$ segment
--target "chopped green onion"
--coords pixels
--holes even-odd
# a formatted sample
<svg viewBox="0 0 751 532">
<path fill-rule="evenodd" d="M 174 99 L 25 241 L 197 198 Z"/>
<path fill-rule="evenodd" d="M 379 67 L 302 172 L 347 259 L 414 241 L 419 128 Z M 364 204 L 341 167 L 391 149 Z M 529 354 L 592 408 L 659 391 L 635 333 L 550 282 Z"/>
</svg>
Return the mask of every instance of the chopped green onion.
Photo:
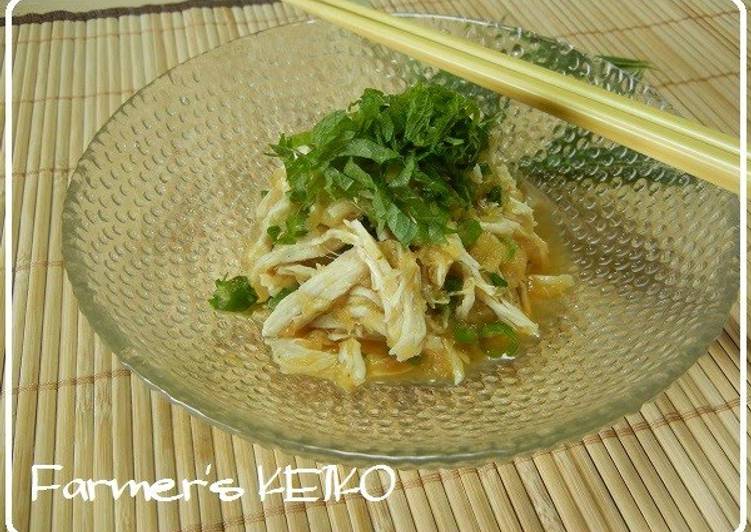
<svg viewBox="0 0 751 532">
<path fill-rule="evenodd" d="M 243 276 L 237 276 L 227 281 L 226 277 L 215 281 L 216 288 L 212 297 L 209 302 L 214 309 L 223 311 L 238 312 L 246 310 L 256 302 L 258 298 L 257 294 L 250 284 L 247 277 Z"/>
<path fill-rule="evenodd" d="M 454 329 L 454 337 L 457 342 L 462 343 L 475 343 L 478 339 L 478 334 L 474 329 L 469 326 L 457 325 Z"/>
<path fill-rule="evenodd" d="M 499 349 L 495 346 L 489 346 L 487 341 L 483 342 L 484 351 L 489 358 L 500 358 L 504 356 L 512 356 L 519 350 L 519 343 L 518 338 L 514 330 L 507 324 L 500 322 L 495 322 L 482 325 L 479 335 L 484 340 L 500 337 L 505 337 L 506 343 L 503 349 Z"/>
<path fill-rule="evenodd" d="M 508 325 L 504 323 L 500 322 L 494 322 L 482 325 L 480 329 L 480 336 L 485 338 L 489 337 L 493 337 L 502 335 L 507 336 L 515 336 L 514 330 Z"/>
<path fill-rule="evenodd" d="M 267 228 L 267 234 L 271 237 L 272 241 L 272 242 L 276 242 L 278 238 L 282 231 L 280 227 L 277 225 L 272 225 Z"/>
</svg>

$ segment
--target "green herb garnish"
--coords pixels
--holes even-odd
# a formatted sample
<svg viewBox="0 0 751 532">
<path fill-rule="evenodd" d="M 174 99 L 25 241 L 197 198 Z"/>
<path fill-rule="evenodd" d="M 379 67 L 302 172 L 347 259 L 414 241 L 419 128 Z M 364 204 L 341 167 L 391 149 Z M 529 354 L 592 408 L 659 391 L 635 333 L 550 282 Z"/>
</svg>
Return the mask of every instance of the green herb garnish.
<svg viewBox="0 0 751 532">
<path fill-rule="evenodd" d="M 488 192 L 486 196 L 487 200 L 498 204 L 502 204 L 502 188 L 496 185 L 491 188 Z"/>
<path fill-rule="evenodd" d="M 209 302 L 214 309 L 223 311 L 240 312 L 246 310 L 256 302 L 258 298 L 257 294 L 250 284 L 247 277 L 243 276 L 237 276 L 227 281 L 226 276 L 222 279 L 217 279 L 215 282 L 216 287 L 213 295 Z"/>
<path fill-rule="evenodd" d="M 439 243 L 452 231 L 449 224 L 454 214 L 471 206 L 474 189 L 469 173 L 488 144 L 488 131 L 493 117 L 484 116 L 476 102 L 458 92 L 436 84 L 420 82 L 400 94 L 388 95 L 374 89 L 366 89 L 360 99 L 346 111 L 336 111 L 327 115 L 312 129 L 289 137 L 284 135 L 270 148 L 284 163 L 290 188 L 289 197 L 299 208 L 286 223 L 287 228 L 278 238 L 278 242 L 291 243 L 302 234 L 309 207 L 315 203 L 344 198 L 352 199 L 362 209 L 372 226 L 379 229 L 388 228 L 403 245 Z"/>
<path fill-rule="evenodd" d="M 508 283 L 502 276 L 495 272 L 489 272 L 489 279 L 492 284 L 497 287 L 507 287 Z"/>
<path fill-rule="evenodd" d="M 276 225 L 271 226 L 267 228 L 267 233 L 271 238 L 274 244 L 294 244 L 298 238 L 307 234 L 306 220 L 307 218 L 307 210 L 303 209 L 299 209 L 287 217 L 285 222 L 285 226 L 284 230 L 280 227 Z"/>
<path fill-rule="evenodd" d="M 278 292 L 274 295 L 269 298 L 266 303 L 268 307 L 273 310 L 279 303 L 283 299 L 290 294 L 299 288 L 299 285 L 295 284 L 295 285 L 283 288 Z"/>
<path fill-rule="evenodd" d="M 443 286 L 443 290 L 449 293 L 457 292 L 463 289 L 463 282 L 461 278 L 457 276 L 450 275 L 446 277 Z"/>
<path fill-rule="evenodd" d="M 457 232 L 465 248 L 469 248 L 474 245 L 482 233 L 482 229 L 478 221 L 473 219 L 468 219 L 460 222 L 457 227 Z"/>
<path fill-rule="evenodd" d="M 517 251 L 518 246 L 511 238 L 507 237 L 502 237 L 501 240 L 504 245 L 505 245 L 507 253 L 506 254 L 506 262 L 511 261 L 514 257 Z"/>
<path fill-rule="evenodd" d="M 486 323 L 480 327 L 479 334 L 481 344 L 486 355 L 491 358 L 499 358 L 505 355 L 512 356 L 519 350 L 519 342 L 518 337 L 514 330 L 507 324 L 500 322 Z"/>
</svg>

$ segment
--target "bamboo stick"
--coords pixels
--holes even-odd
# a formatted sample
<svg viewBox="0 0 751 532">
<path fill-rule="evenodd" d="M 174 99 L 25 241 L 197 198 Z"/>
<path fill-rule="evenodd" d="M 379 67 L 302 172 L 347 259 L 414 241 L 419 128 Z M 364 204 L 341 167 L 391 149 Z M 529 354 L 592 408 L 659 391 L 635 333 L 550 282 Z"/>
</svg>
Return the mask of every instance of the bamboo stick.
<svg viewBox="0 0 751 532">
<path fill-rule="evenodd" d="M 624 485 L 616 486 L 616 489 L 608 489 L 598 471 L 587 449 L 584 444 L 569 444 L 566 447 L 576 466 L 581 472 L 583 478 L 599 508 L 600 512 L 607 523 L 610 529 L 623 529 L 627 528 L 623 518 L 616 503 L 616 499 L 621 498 Z"/>
<path fill-rule="evenodd" d="M 696 466 L 706 485 L 710 487 L 716 500 L 720 503 L 731 523 L 737 510 L 738 496 L 736 474 L 726 457 L 717 446 L 715 441 L 706 431 L 706 426 L 703 433 L 710 438 L 705 440 L 692 438 L 685 421 L 681 419 L 668 425 L 683 448 Z M 663 394 L 658 397 L 653 404 L 648 405 L 642 410 L 650 416 L 656 416 L 660 413 L 665 417 L 676 410 L 667 397 Z M 695 423 L 696 434 L 701 434 L 699 423 Z M 694 420 L 701 422 L 699 418 L 695 416 Z"/>
<path fill-rule="evenodd" d="M 95 391 L 94 380 L 76 386 L 75 407 L 76 416 L 75 421 L 74 472 L 80 478 L 94 478 L 95 420 Z M 78 94 L 88 93 L 96 87 L 96 63 L 97 59 L 95 42 L 89 37 L 95 33 L 93 24 L 81 21 L 76 24 L 76 56 L 74 64 L 74 92 Z M 70 135 L 70 156 L 75 159 L 83 150 L 97 127 L 94 99 L 76 101 L 73 111 L 79 126 L 72 128 Z M 95 336 L 87 320 L 79 312 L 77 338 L 76 377 L 80 379 L 94 373 L 96 365 L 94 360 L 95 352 Z M 84 532 L 94 532 L 94 504 L 74 498 L 72 505 L 72 529 Z"/>
<path fill-rule="evenodd" d="M 266 524 L 268 530 L 273 531 L 279 530 L 281 531 L 288 530 L 285 513 L 278 510 L 283 508 L 283 500 L 281 494 L 277 493 L 269 493 L 263 502 L 263 506 Z M 256 464 L 262 467 L 267 480 L 269 479 L 278 466 L 273 455 L 273 452 L 256 445 L 253 446 Z M 281 487 L 280 479 L 276 478 L 270 485 L 270 489 Z"/>
<path fill-rule="evenodd" d="M 317 501 L 304 503 L 307 520 L 310 530 L 325 532 L 330 532 L 335 524 L 329 517 L 327 511 L 326 502 Z M 311 492 L 311 496 L 323 497 L 323 487 L 321 481 L 320 476 L 312 474 L 305 474 L 302 479 L 303 483 L 306 487 L 312 487 L 316 490 Z M 316 465 L 314 461 L 305 459 L 300 457 L 291 457 L 290 463 L 293 467 L 300 468 L 315 469 Z M 343 516 L 348 525 L 348 518 L 344 514 Z"/>
<path fill-rule="evenodd" d="M 547 453 L 538 453 L 533 455 L 532 459 L 551 497 L 566 528 L 569 529 L 580 530 L 586 528 L 586 522 L 581 512 L 577 506 L 572 495 L 569 491 L 551 455 Z"/>
<path fill-rule="evenodd" d="M 217 480 L 216 467 L 214 456 L 212 429 L 203 421 L 194 417 L 191 420 L 191 426 L 193 445 L 193 454 L 192 458 L 194 467 L 191 478 L 202 479 L 206 480 L 209 484 Z M 222 519 L 221 507 L 217 498 L 206 490 L 197 490 L 197 499 L 200 512 L 200 522 L 208 524 L 221 523 Z M 208 466 L 212 467 L 207 473 Z M 194 497 L 193 505 L 196 499 Z"/>
<path fill-rule="evenodd" d="M 368 511 L 370 520 L 374 530 L 395 531 L 394 520 L 387 501 L 386 500 L 378 501 L 368 501 L 362 500 Z M 380 477 L 374 472 L 369 473 L 363 480 L 362 475 L 364 471 L 361 467 L 357 472 L 357 475 L 370 494 L 383 494 L 384 492 Z"/>
<path fill-rule="evenodd" d="M 724 441 L 723 445 L 728 451 L 729 455 L 735 464 L 739 462 L 733 457 L 739 457 L 739 448 L 740 440 L 738 419 L 734 416 L 732 412 L 726 409 L 721 411 L 716 411 L 711 415 L 707 415 L 707 421 L 712 431 L 717 438 Z M 679 385 L 688 398 L 691 403 L 695 405 L 706 405 L 711 404 L 694 381 L 690 375 L 687 375 L 679 381 Z"/>
<path fill-rule="evenodd" d="M 353 530 L 373 531 L 374 529 L 364 498 L 358 494 L 343 497 L 344 501 L 352 526 Z M 340 479 L 344 479 L 351 469 L 343 465 L 336 465 Z M 351 480 L 351 485 L 357 485 L 359 482 L 359 476 L 357 471 L 355 470 Z"/>
<path fill-rule="evenodd" d="M 514 460 L 514 465 L 519 475 L 534 506 L 544 530 L 549 531 L 561 531 L 565 530 L 564 523 L 559 510 L 546 487 L 541 475 L 533 461 L 527 458 L 523 458 Z"/>
<path fill-rule="evenodd" d="M 728 338 L 721 336 L 709 347 L 708 352 L 710 357 L 714 363 L 733 386 L 738 393 L 740 391 L 739 365 L 733 361 L 735 360 L 739 361 L 739 355 L 738 348 L 734 345 L 731 346 Z"/>
<path fill-rule="evenodd" d="M 246 489 L 246 496 L 242 497 L 241 501 L 245 518 L 245 527 L 248 532 L 266 532 L 265 517 L 263 511 L 263 506 L 258 495 L 258 481 L 255 458 L 252 445 L 247 441 L 238 437 L 232 438 L 238 477 L 237 476 L 238 483 Z"/>
<path fill-rule="evenodd" d="M 479 526 L 483 530 L 500 530 L 499 526 L 482 485 L 476 469 L 470 468 L 460 468 L 455 470 L 458 476 L 458 488 L 464 492 L 469 505 L 468 509 L 471 511 Z"/>
<path fill-rule="evenodd" d="M 405 492 L 406 488 L 398 482 L 398 475 L 397 481 L 391 494 L 385 501 L 388 507 L 394 527 L 397 531 L 412 532 L 416 531 L 415 524 Z M 390 480 L 385 472 L 379 470 L 379 483 L 382 490 L 390 484 Z"/>
<path fill-rule="evenodd" d="M 155 478 L 179 479 L 177 474 L 174 439 L 172 431 L 172 418 L 169 402 L 158 392 L 151 392 L 151 417 L 153 421 L 153 448 L 154 470 Z M 158 530 L 165 530 L 174 531 L 180 528 L 178 508 L 178 502 L 162 503 L 157 505 L 157 514 Z"/>
<path fill-rule="evenodd" d="M 242 35 L 239 30 L 237 21 L 235 17 L 235 6 L 228 6 L 221 9 L 222 17 L 224 20 L 224 32 L 221 34 L 222 42 L 227 42 L 238 38 Z"/>
<path fill-rule="evenodd" d="M 302 511 L 304 508 L 304 503 L 284 500 L 280 509 L 285 516 L 287 528 L 292 531 L 298 530 L 305 532 L 310 530 L 306 512 Z M 283 470 L 288 466 L 294 467 L 295 465 L 293 457 L 279 451 L 272 451 L 276 465 Z M 300 475 L 295 474 L 291 476 L 291 484 L 293 488 L 298 489 L 302 486 Z M 306 475 L 302 480 L 306 485 L 310 475 Z M 271 473 L 267 472 L 267 475 Z"/>
<path fill-rule="evenodd" d="M 176 478 L 181 479 L 194 479 L 196 474 L 194 462 L 193 441 L 191 426 L 191 417 L 184 409 L 176 405 L 171 405 L 174 446 L 175 450 Z M 201 522 L 200 509 L 193 489 L 190 493 L 190 499 L 179 499 L 178 506 L 181 530 L 196 526 Z"/>
<path fill-rule="evenodd" d="M 599 438 L 586 438 L 585 443 L 587 450 L 592 457 L 606 482 L 609 490 L 614 496 L 622 514 L 631 527 L 648 529 L 652 523 L 658 523 L 664 527 L 665 523 L 651 495 L 647 490 L 639 475 L 623 449 L 618 438 L 606 437 L 601 433 Z M 625 489 L 617 487 L 621 482 L 625 484 Z"/>
<path fill-rule="evenodd" d="M 14 47 L 14 56 L 12 64 L 8 65 L 3 62 L 3 70 L 10 68 L 15 75 L 13 81 L 13 93 L 16 94 L 22 91 L 22 86 L 19 80 L 25 77 L 19 74 L 26 62 L 26 45 L 19 45 L 19 36 L 27 33 L 28 28 L 21 28 L 13 31 Z M 17 353 L 13 348 L 10 353 L 6 352 L 3 358 L 3 365 L 2 388 L 0 388 L 0 397 L 4 398 L 4 393 L 13 393 L 13 378 L 15 374 L 12 361 L 13 355 Z M 13 239 L 13 232 L 12 227 L 7 227 L 3 224 L 2 242 L 4 253 L 8 253 L 5 244 Z M 13 131 L 17 131 L 17 124 L 18 118 L 16 102 L 13 102 L 10 109 L 4 108 L 4 112 L 12 112 Z M 6 320 L 12 309 L 6 309 L 4 300 L 5 290 L 12 290 L 10 286 L 2 286 L 3 299 L 2 305 L 3 316 Z M 0 149 L 5 161 L 6 150 L 12 153 L 14 148 L 8 141 Z M 11 379 L 10 383 L 5 381 L 5 364 L 10 365 Z M 7 517 L 5 513 L 11 510 L 3 505 L 0 511 L 4 523 Z M 5 465 L 5 445 L 0 447 L 0 460 Z M 5 500 L 5 482 L 0 488 L 0 500 Z M 12 208 L 14 212 L 18 204 L 14 193 L 12 197 Z M 5 425 L 3 424 L 0 434 L 5 442 Z M 5 330 L 2 331 L 3 342 L 5 342 Z M 5 195 L 10 192 L 4 189 Z M 10 175 L 11 181 L 15 178 Z M 6 267 L 3 265 L 3 273 Z M 9 185 L 6 180 L 5 186 Z"/>
<path fill-rule="evenodd" d="M 12 178 L 21 177 L 33 168 L 29 166 L 30 131 L 34 128 L 35 123 L 33 115 L 34 106 L 30 101 L 42 89 L 36 83 L 38 71 L 37 64 L 45 59 L 49 52 L 48 47 L 40 46 L 39 42 L 43 26 L 38 24 L 31 27 L 24 35 L 28 34 L 29 42 L 19 46 L 20 56 L 14 65 L 13 88 L 13 110 L 15 118 L 12 152 L 13 163 L 12 168 L 13 174 Z M 16 179 L 12 195 L 12 227 L 7 229 L 12 233 L 12 244 L 13 264 L 17 266 L 19 252 L 25 253 L 24 257 L 28 257 L 30 252 L 23 250 L 30 242 L 31 228 L 29 224 L 33 210 L 33 202 L 29 213 L 29 200 L 34 197 L 36 180 Z M 16 339 L 20 334 L 15 334 L 14 339 L 13 352 L 18 354 L 20 345 Z M 14 313 L 14 330 L 20 332 L 24 326 L 17 326 L 15 311 Z M 14 294 L 17 294 L 16 273 L 14 279 Z M 19 304 L 25 304 L 24 298 L 19 297 Z M 18 373 L 14 372 L 17 382 Z M 27 281 L 24 273 L 23 277 Z"/>
<path fill-rule="evenodd" d="M 235 461 L 234 452 L 231 435 L 215 427 L 211 427 L 214 446 L 214 465 L 217 479 L 224 479 L 229 478 L 237 480 L 238 476 Z M 242 504 L 238 499 L 234 501 L 223 501 L 219 503 L 223 523 L 227 523 L 233 526 L 243 526 L 243 515 Z M 254 496 L 254 494 L 249 494 L 249 496 Z"/>
<path fill-rule="evenodd" d="M 22 530 L 28 528 L 30 515 L 30 476 L 26 474 L 33 462 L 33 447 L 28 444 L 34 440 L 38 390 L 34 390 L 22 401 L 16 401 L 16 418 L 13 448 L 13 464 L 14 468 L 13 491 L 15 496 L 14 523 Z M 19 386 L 38 383 L 41 360 L 39 344 L 41 336 L 46 275 L 43 269 L 29 268 L 27 301 L 23 323 L 23 341 L 20 360 L 20 376 L 17 381 Z M 34 209 L 32 239 L 30 245 L 30 263 L 43 261 L 47 258 L 50 214 L 49 207 Z M 49 63 L 50 51 L 48 46 L 39 63 L 43 70 L 43 81 L 36 86 L 46 95 L 54 91 L 58 83 L 53 66 Z M 38 119 L 31 129 L 32 137 L 49 139 L 49 128 L 54 129 L 56 114 L 43 107 L 39 112 Z M 33 143 L 29 151 L 30 163 L 38 168 L 41 160 L 45 162 L 52 160 L 50 149 L 54 149 L 54 143 Z M 35 203 L 48 206 L 51 201 L 52 188 L 50 180 L 41 180 L 37 188 Z M 43 24 L 43 34 L 51 35 L 51 23 Z"/>
<path fill-rule="evenodd" d="M 719 526 L 729 526 L 727 519 L 720 506 L 716 500 L 669 427 L 663 426 L 650 431 L 646 430 L 636 431 L 640 441 L 652 434 L 668 458 L 670 464 L 676 466 L 676 471 L 709 524 L 710 528 L 714 529 Z M 642 414 L 635 414 L 625 417 L 633 429 L 635 424 L 643 423 L 654 419 L 655 407 L 648 404 L 643 406 L 642 411 L 647 410 L 648 414 L 642 418 Z M 648 450 L 650 457 L 652 451 Z M 652 462 L 658 466 L 658 462 Z M 659 466 L 664 466 L 661 462 Z"/>
<path fill-rule="evenodd" d="M 511 502 L 504 488 L 498 472 L 493 464 L 487 464 L 477 469 L 477 474 L 499 528 L 504 531 L 517 531 L 521 532 L 523 528 L 516 516 Z M 534 530 L 543 530 L 538 525 Z"/>
<path fill-rule="evenodd" d="M 711 411 L 705 412 L 703 403 L 695 404 L 686 392 L 681 379 L 665 391 L 666 397 L 678 412 L 699 412 L 699 415 L 686 419 L 686 425 L 703 448 L 705 443 L 711 445 L 709 449 L 704 449 L 705 454 L 709 454 L 709 450 L 715 447 L 711 444 L 714 442 L 738 473 L 739 455 L 738 444 L 720 422 L 716 413 Z"/>
<path fill-rule="evenodd" d="M 455 519 L 460 530 L 472 529 L 476 529 L 482 525 L 489 526 L 487 517 L 475 515 L 469 501 L 469 495 L 462 484 L 462 480 L 459 471 L 455 469 L 452 470 L 440 469 L 437 471 L 440 476 L 441 482 Z M 497 523 L 493 528 L 497 529 Z M 490 517 L 494 520 L 491 513 Z"/>
<path fill-rule="evenodd" d="M 92 448 L 92 478 L 113 478 L 112 444 L 112 391 L 110 383 L 106 380 L 94 380 L 94 440 Z M 106 56 L 103 40 L 90 38 L 97 34 L 97 21 L 87 21 L 87 39 L 88 37 L 86 58 L 87 63 L 86 94 L 95 94 L 97 87 L 103 86 L 106 69 L 97 69 L 97 61 L 104 61 Z M 93 509 L 93 530 L 114 530 L 115 521 L 114 514 L 114 507 L 112 499 L 105 496 L 96 498 L 91 505 Z M 95 131 L 108 115 L 108 111 L 102 98 L 92 98 L 90 107 L 86 108 L 88 121 L 83 144 L 88 144 Z M 102 346 L 99 339 L 94 337 L 94 374 L 106 375 L 112 371 L 112 359 Z"/>
<path fill-rule="evenodd" d="M 648 430 L 633 431 L 634 423 L 644 423 L 643 418 L 637 413 L 629 420 L 624 420 L 623 428 L 627 427 L 634 437 L 625 437 L 620 440 L 632 460 L 645 466 L 638 469 L 650 489 L 650 494 L 660 492 L 653 491 L 655 486 L 659 486 L 658 482 L 649 472 L 654 470 L 662 484 L 668 491 L 686 522 L 691 530 L 709 530 L 708 524 L 695 501 L 677 471 L 676 464 L 671 461 L 663 449 L 652 431 Z M 671 514 L 663 509 L 663 513 L 666 517 Z M 653 465 L 650 469 L 649 462 Z"/>
<path fill-rule="evenodd" d="M 245 13 L 242 6 L 233 6 L 230 8 L 236 29 L 237 27 L 238 36 L 241 37 L 245 36 L 249 34 L 248 23 Z"/>
<path fill-rule="evenodd" d="M 417 470 L 397 470 L 399 482 L 403 488 L 405 497 L 416 528 L 418 532 L 435 530 L 439 529 L 430 507 L 426 491 L 423 486 L 421 478 Z"/>
<path fill-rule="evenodd" d="M 213 10 L 209 8 L 202 8 L 197 13 L 203 22 L 202 24 L 203 30 L 206 36 L 206 50 L 210 50 L 216 47 L 220 44 L 219 33 L 214 16 Z"/>
<path fill-rule="evenodd" d="M 699 365 L 694 365 L 687 373 L 687 380 L 694 384 L 700 392 L 707 400 L 707 404 L 714 405 L 724 405 L 725 407 L 718 414 L 723 424 L 731 434 L 739 434 L 739 405 L 733 405 L 737 397 L 728 402 L 718 390 L 716 385 L 711 382 Z"/>
<path fill-rule="evenodd" d="M 441 476 L 436 472 L 420 469 L 417 472 L 424 488 L 425 494 L 435 521 L 436 527 L 438 531 L 456 530 L 459 525 L 458 520 L 454 515 L 444 486 L 441 482 Z"/>
<path fill-rule="evenodd" d="M 132 379 L 130 383 L 130 396 L 121 398 L 123 405 L 129 407 L 132 413 L 130 440 L 123 440 L 122 445 L 132 447 L 132 469 L 134 478 L 152 483 L 158 478 L 165 478 L 156 476 L 156 463 L 165 457 L 154 452 L 156 431 L 152 419 L 153 406 L 149 389 L 140 381 Z M 120 32 L 116 27 L 110 27 L 109 32 L 122 34 L 126 31 L 130 33 L 129 37 L 117 37 L 115 51 L 119 51 L 119 60 L 115 62 L 113 72 L 117 84 L 111 87 L 112 98 L 110 104 L 119 106 L 127 96 L 116 91 L 114 87 L 139 87 L 146 83 L 143 69 L 149 68 L 151 55 L 141 45 L 141 41 L 153 38 L 151 26 L 141 24 L 150 19 L 146 17 L 123 17 L 119 19 Z M 161 506 L 167 505 L 148 502 L 143 497 L 137 497 L 133 508 L 135 522 L 137 530 L 156 530 L 159 522 L 158 512 Z"/>
<path fill-rule="evenodd" d="M 39 382 L 49 382 L 57 379 L 60 345 L 63 271 L 58 268 L 46 268 L 43 311 L 43 325 L 41 332 L 41 344 Z M 43 464 L 53 463 L 55 448 L 55 426 L 57 402 L 56 390 L 42 390 L 37 397 L 35 437 L 33 447 L 34 463 Z M 39 166 L 57 168 L 61 159 L 67 161 L 67 149 L 64 138 L 55 135 L 57 128 L 69 128 L 69 106 L 67 102 L 61 100 L 54 102 L 49 102 L 45 108 L 51 119 L 45 126 L 49 131 L 41 140 L 51 148 L 40 158 Z M 67 93 L 71 81 L 69 73 L 64 73 L 60 67 L 65 47 L 53 46 L 50 56 L 51 69 L 48 84 L 48 94 Z M 60 219 L 67 182 L 64 175 L 53 173 L 50 177 L 51 194 L 48 204 L 37 205 L 37 210 L 49 211 L 50 221 Z M 32 530 L 51 528 L 52 492 L 47 492 L 37 500 L 31 515 L 30 526 Z M 53 262 L 62 260 L 62 246 L 60 232 L 49 230 L 46 262 Z M 53 23 L 51 39 L 58 39 L 63 36 L 63 25 Z"/>
<path fill-rule="evenodd" d="M 729 402 L 737 399 L 738 394 L 733 385 L 722 373 L 710 357 L 703 356 L 698 359 L 697 364 L 710 380 L 712 386 L 716 388 L 720 393 L 722 397 L 722 402 Z M 739 406 L 733 409 L 737 415 Z"/>
<path fill-rule="evenodd" d="M 532 500 L 525 489 L 518 472 L 513 463 L 497 464 L 496 462 L 495 467 L 499 475 L 522 529 L 531 531 L 542 530 L 542 524 L 536 512 L 536 505 L 533 505 Z"/>
<path fill-rule="evenodd" d="M 576 465 L 568 454 L 567 447 L 563 446 L 553 450 L 550 454 L 554 463 L 560 472 L 562 478 L 572 496 L 574 503 L 578 508 L 587 524 L 597 530 L 613 529 L 612 523 L 607 523 L 604 516 L 594 498 L 592 490 L 588 487 Z"/>
<path fill-rule="evenodd" d="M 27 307 L 32 299 L 31 283 L 32 271 L 31 264 L 33 251 L 34 233 L 39 230 L 34 225 L 38 179 L 23 179 L 20 185 L 22 191 L 17 197 L 19 201 L 18 208 L 14 205 L 14 212 L 18 212 L 18 220 L 13 220 L 13 226 L 18 232 L 14 236 L 18 245 L 14 249 L 13 263 L 16 271 L 13 277 L 13 293 L 14 303 L 12 308 L 13 330 L 12 352 L 16 355 L 12 362 L 12 381 L 9 386 L 21 384 L 22 362 L 26 331 Z M 13 171 L 31 172 L 38 167 L 40 143 L 29 143 L 30 139 L 41 135 L 44 115 L 43 109 L 30 107 L 25 121 L 19 123 L 13 147 Z M 49 46 L 42 46 L 35 56 L 29 55 L 29 64 L 26 69 L 39 70 L 40 79 L 24 79 L 24 85 L 34 97 L 42 97 L 46 91 L 46 80 L 44 72 L 49 56 Z M 39 32 L 32 31 L 32 35 L 49 37 L 51 25 L 39 25 Z M 14 425 L 17 418 L 18 404 L 15 395 L 12 399 L 12 412 Z M 19 265 L 24 265 L 24 269 L 19 269 Z M 22 104 L 20 112 L 25 111 Z"/>
</svg>

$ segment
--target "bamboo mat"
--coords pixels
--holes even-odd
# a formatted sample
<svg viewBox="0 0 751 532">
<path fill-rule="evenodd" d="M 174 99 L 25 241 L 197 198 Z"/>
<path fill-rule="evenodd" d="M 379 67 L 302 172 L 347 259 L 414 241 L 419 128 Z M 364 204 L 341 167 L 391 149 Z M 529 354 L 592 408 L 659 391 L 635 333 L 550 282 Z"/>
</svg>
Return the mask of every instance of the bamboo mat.
<svg viewBox="0 0 751 532">
<path fill-rule="evenodd" d="M 132 15 L 112 12 L 49 22 L 29 16 L 14 27 L 13 166 L 13 227 L 1 235 L 13 240 L 13 355 L 13 384 L 3 383 L 4 394 L 12 388 L 14 411 L 14 524 L 18 530 L 124 531 L 307 530 L 638 530 L 729 530 L 737 525 L 739 509 L 739 447 L 739 421 L 739 330 L 736 310 L 722 333 L 696 365 L 659 397 L 634 414 L 579 441 L 504 464 L 491 463 L 476 469 L 399 471 L 397 488 L 388 500 L 374 504 L 354 495 L 337 502 L 283 503 L 278 494 L 261 502 L 256 495 L 256 464 L 311 466 L 311 461 L 259 447 L 207 425 L 153 393 L 119 364 L 80 315 L 62 265 L 60 219 L 67 178 L 94 133 L 126 98 L 166 69 L 227 41 L 280 23 L 302 19 L 302 15 L 276 2 L 241 5 L 224 1 L 202 8 L 196 2 Z M 498 20 L 568 40 L 585 51 L 650 59 L 659 68 L 646 76 L 683 113 L 731 134 L 738 134 L 738 14 L 729 0 L 585 0 L 383 0 L 373 3 L 390 10 L 435 12 Z M 225 504 L 203 492 L 189 501 L 156 504 L 142 499 L 99 497 L 92 503 L 44 493 L 33 505 L 30 500 L 30 464 L 62 464 L 53 481 L 61 485 L 75 477 L 109 479 L 202 478 L 206 464 L 214 464 L 209 479 L 235 478 L 248 490 L 242 500 Z"/>
</svg>

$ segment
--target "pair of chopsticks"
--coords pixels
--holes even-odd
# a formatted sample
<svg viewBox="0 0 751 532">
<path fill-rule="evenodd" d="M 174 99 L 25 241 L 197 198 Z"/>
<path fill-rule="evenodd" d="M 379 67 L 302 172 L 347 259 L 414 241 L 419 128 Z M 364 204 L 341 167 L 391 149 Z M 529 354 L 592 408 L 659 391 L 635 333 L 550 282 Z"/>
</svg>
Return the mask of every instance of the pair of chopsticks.
<svg viewBox="0 0 751 532">
<path fill-rule="evenodd" d="M 378 43 L 560 118 L 735 193 L 739 191 L 740 148 L 738 139 L 631 99 L 477 44 L 465 39 L 449 35 L 400 17 L 394 16 L 344 0 L 283 0 L 287 3 Z"/>
</svg>

